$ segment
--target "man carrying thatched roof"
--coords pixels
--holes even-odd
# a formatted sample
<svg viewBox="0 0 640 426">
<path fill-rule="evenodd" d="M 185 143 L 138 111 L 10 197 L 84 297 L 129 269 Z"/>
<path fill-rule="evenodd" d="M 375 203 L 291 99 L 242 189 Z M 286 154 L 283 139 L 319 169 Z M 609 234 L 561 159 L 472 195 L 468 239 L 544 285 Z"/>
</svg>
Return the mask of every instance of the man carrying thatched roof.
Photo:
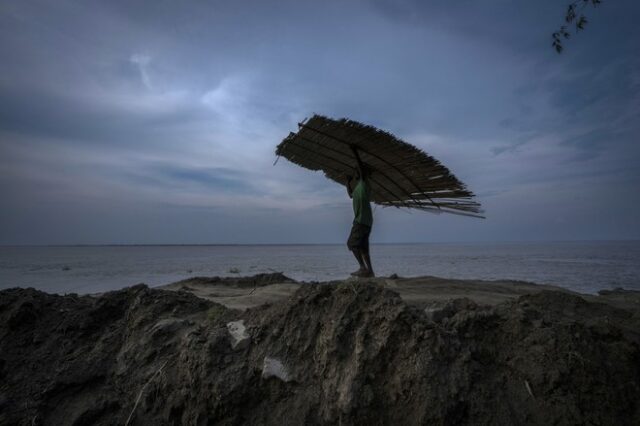
<svg viewBox="0 0 640 426">
<path fill-rule="evenodd" d="M 365 167 L 361 161 L 356 148 L 352 146 L 353 151 L 358 165 L 356 172 L 356 180 L 352 177 L 348 177 L 347 190 L 349 196 L 353 201 L 354 219 L 350 235 L 347 242 L 348 248 L 352 251 L 358 262 L 360 267 L 358 271 L 352 273 L 351 276 L 366 277 L 373 277 L 374 273 L 371 264 L 369 252 L 369 237 L 371 230 L 373 219 L 370 203 L 370 187 L 368 182 L 368 178 L 370 173 L 369 169 Z M 355 188 L 352 189 L 352 185 L 355 180 Z"/>
</svg>

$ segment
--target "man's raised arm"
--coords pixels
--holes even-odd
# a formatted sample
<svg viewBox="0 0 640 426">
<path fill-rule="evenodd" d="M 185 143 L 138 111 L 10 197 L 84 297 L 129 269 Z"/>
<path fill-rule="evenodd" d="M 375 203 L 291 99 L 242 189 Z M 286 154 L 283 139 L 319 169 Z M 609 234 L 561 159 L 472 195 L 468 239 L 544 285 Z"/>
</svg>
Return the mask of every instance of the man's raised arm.
<svg viewBox="0 0 640 426">
<path fill-rule="evenodd" d="M 347 181 L 346 185 L 347 191 L 349 197 L 352 198 L 352 190 L 351 186 L 352 182 L 352 176 L 347 176 Z"/>
<path fill-rule="evenodd" d="M 357 162 L 358 173 L 361 179 L 365 178 L 364 177 L 364 167 L 362 162 L 359 156 L 358 151 L 355 145 L 350 145 L 350 147 L 352 151 L 353 152 Z"/>
</svg>

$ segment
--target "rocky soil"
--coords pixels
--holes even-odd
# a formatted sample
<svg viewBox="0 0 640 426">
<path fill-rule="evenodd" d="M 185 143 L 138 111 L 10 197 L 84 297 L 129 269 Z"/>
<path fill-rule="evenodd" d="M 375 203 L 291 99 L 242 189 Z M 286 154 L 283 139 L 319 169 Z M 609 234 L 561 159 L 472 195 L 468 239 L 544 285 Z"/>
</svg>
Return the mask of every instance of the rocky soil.
<svg viewBox="0 0 640 426">
<path fill-rule="evenodd" d="M 240 311 L 197 297 L 187 291 L 156 290 L 140 285 L 98 296 L 52 295 L 30 289 L 0 290 L 0 425 L 104 425 L 369 424 L 501 424 L 640 424 L 640 309 L 617 307 L 564 292 L 544 291 L 491 306 L 460 298 L 430 309 L 409 305 L 394 292 L 374 282 L 305 284 L 284 300 Z M 620 298 L 640 298 L 635 292 Z M 249 280 L 238 287 L 255 286 Z"/>
</svg>

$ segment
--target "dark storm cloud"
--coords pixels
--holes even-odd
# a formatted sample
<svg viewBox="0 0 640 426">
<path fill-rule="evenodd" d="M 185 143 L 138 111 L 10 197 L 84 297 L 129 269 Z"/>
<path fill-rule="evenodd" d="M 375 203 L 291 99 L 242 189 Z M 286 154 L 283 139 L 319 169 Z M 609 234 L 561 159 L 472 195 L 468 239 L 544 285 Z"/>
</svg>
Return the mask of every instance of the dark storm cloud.
<svg viewBox="0 0 640 426">
<path fill-rule="evenodd" d="M 151 107 L 146 110 L 142 104 L 135 112 L 127 109 L 125 104 L 110 104 L 85 98 L 80 98 L 65 94 L 53 94 L 26 88 L 2 88 L 0 92 L 0 103 L 5 106 L 0 109 L 0 127 L 7 132 L 36 137 L 56 138 L 83 143 L 103 143 L 112 145 L 148 142 L 162 136 L 157 132 L 175 125 L 188 123 L 204 119 L 205 113 L 199 108 L 185 104 L 168 105 L 164 108 L 160 107 Z"/>
<path fill-rule="evenodd" d="M 172 165 L 155 166 L 154 174 L 162 180 L 171 182 L 175 182 L 179 185 L 188 184 L 195 184 L 215 191 L 234 192 L 255 195 L 260 193 L 246 181 L 246 175 L 236 171 L 222 168 L 194 168 L 176 167 Z"/>
<path fill-rule="evenodd" d="M 317 112 L 336 117 L 346 116 L 388 129 L 439 158 L 481 195 L 490 217 L 485 223 L 378 209 L 376 218 L 381 241 L 538 238 L 543 235 L 573 238 L 640 236 L 639 221 L 628 213 L 639 207 L 638 184 L 640 85 L 638 2 L 606 2 L 597 10 L 587 10 L 588 28 L 567 42 L 565 53 L 559 56 L 550 47 L 550 34 L 562 22 L 563 6 L 557 2 L 372 0 L 337 2 L 63 1 L 5 2 L 0 11 L 0 195 L 9 207 L 2 211 L 1 242 L 232 242 L 341 241 L 340 226 L 349 226 L 349 203 L 343 191 L 318 174 L 302 170 L 282 160 L 273 168 L 273 148 L 303 118 Z M 613 213 L 602 206 L 623 203 L 614 220 L 601 221 Z M 194 230 L 186 226 L 165 227 L 167 221 L 193 223 Z M 64 235 L 76 223 L 83 223 L 83 232 Z M 48 220 L 54 220 L 57 231 L 47 231 Z M 435 220 L 440 224 L 436 230 L 423 226 Z M 572 222 L 565 218 L 578 215 L 583 219 Z M 523 211 L 517 222 L 511 212 Z"/>
</svg>

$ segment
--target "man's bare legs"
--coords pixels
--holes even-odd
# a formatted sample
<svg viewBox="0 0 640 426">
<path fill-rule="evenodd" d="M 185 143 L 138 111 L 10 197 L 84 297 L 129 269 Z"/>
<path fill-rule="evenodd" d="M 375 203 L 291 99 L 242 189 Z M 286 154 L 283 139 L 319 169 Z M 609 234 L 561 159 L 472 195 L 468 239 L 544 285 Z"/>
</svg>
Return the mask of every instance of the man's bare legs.
<svg viewBox="0 0 640 426">
<path fill-rule="evenodd" d="M 367 246 L 367 248 L 361 251 L 361 255 L 365 263 L 365 265 L 367 269 L 367 276 L 370 277 L 374 277 L 375 275 L 372 268 L 371 261 L 369 253 L 369 249 Z"/>
<path fill-rule="evenodd" d="M 359 270 L 351 274 L 351 275 L 355 276 L 359 276 L 360 275 L 367 270 L 367 267 L 365 263 L 360 249 L 355 247 L 351 249 L 351 250 L 359 264 L 360 267 Z"/>
<path fill-rule="evenodd" d="M 375 276 L 372 267 L 368 247 L 367 249 L 353 248 L 352 251 L 358 262 L 360 266 L 359 270 L 350 275 L 365 277 L 371 277 Z"/>
</svg>

